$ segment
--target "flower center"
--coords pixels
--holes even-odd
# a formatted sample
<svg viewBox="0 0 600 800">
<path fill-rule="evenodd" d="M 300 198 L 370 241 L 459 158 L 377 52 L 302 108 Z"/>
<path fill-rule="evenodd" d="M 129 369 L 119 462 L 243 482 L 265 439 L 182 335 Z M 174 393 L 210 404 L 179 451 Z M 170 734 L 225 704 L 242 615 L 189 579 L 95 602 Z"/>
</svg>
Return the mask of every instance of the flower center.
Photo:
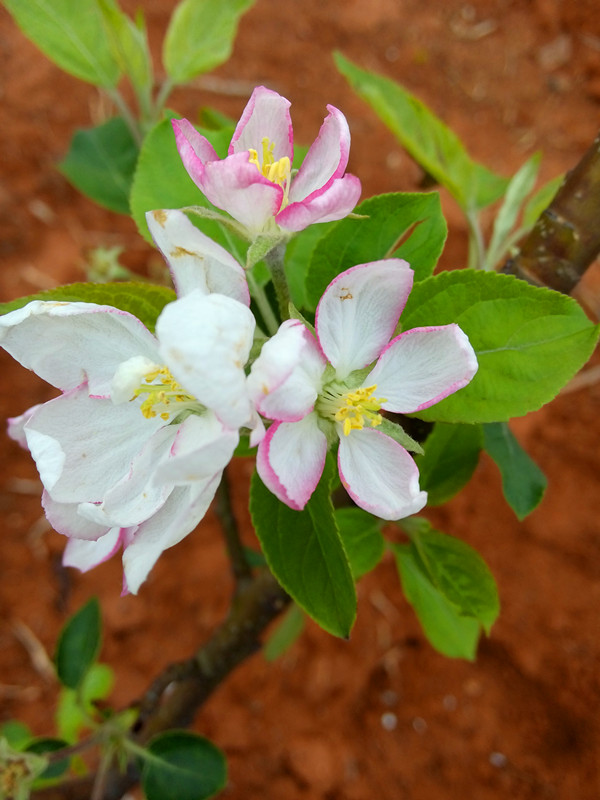
<svg viewBox="0 0 600 800">
<path fill-rule="evenodd" d="M 376 384 L 369 387 L 362 387 L 349 391 L 344 391 L 347 387 L 331 384 L 323 390 L 319 398 L 317 411 L 323 415 L 338 422 L 342 423 L 344 436 L 348 436 L 352 430 L 361 430 L 367 424 L 374 428 L 382 423 L 382 416 L 378 413 L 386 399 L 373 397 L 374 392 L 377 388 Z"/>
<path fill-rule="evenodd" d="M 114 404 L 127 403 L 143 396 L 140 409 L 145 418 L 150 419 L 159 416 L 166 421 L 174 417 L 180 417 L 182 413 L 202 413 L 204 408 L 195 397 L 187 393 L 174 378 L 166 366 L 155 363 L 143 356 L 134 356 L 119 365 L 112 380 L 111 389 L 111 398 Z"/>
<path fill-rule="evenodd" d="M 290 159 L 286 156 L 276 161 L 274 159 L 274 153 L 275 143 L 270 141 L 268 137 L 264 137 L 261 142 L 262 146 L 262 164 L 259 159 L 258 152 L 254 149 L 249 149 L 250 156 L 249 163 L 254 164 L 262 175 L 270 181 L 277 184 L 286 190 L 286 198 L 291 170 L 291 166 Z"/>
<path fill-rule="evenodd" d="M 152 370 L 145 375 L 143 381 L 134 391 L 131 400 L 143 395 L 147 395 L 141 404 L 140 409 L 144 417 L 148 419 L 158 416 L 167 421 L 171 415 L 178 414 L 185 410 L 197 410 L 199 405 L 197 401 L 192 395 L 188 394 L 174 378 L 166 366 L 161 366 Z"/>
</svg>

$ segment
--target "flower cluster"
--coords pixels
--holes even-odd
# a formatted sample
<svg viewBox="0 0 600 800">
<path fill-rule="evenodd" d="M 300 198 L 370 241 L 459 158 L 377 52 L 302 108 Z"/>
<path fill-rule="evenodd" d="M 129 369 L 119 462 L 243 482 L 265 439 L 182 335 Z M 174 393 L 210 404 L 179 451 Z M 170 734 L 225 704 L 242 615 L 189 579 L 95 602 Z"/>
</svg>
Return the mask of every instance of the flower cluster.
<svg viewBox="0 0 600 800">
<path fill-rule="evenodd" d="M 409 413 L 424 409 L 467 384 L 478 369 L 475 355 L 464 333 L 455 325 L 410 330 L 394 335 L 412 285 L 413 273 L 406 261 L 390 259 L 357 265 L 332 280 L 317 307 L 314 329 L 297 319 L 285 320 L 249 366 L 256 328 L 245 271 L 234 257 L 195 227 L 181 210 L 158 210 L 147 214 L 149 228 L 171 271 L 178 298 L 164 307 L 152 333 L 133 314 L 108 306 L 79 302 L 35 301 L 0 318 L 0 343 L 13 357 L 61 391 L 57 397 L 9 421 L 9 434 L 32 452 L 44 487 L 43 506 L 51 525 L 69 538 L 63 562 L 85 571 L 123 549 L 124 591 L 136 593 L 160 554 L 190 533 L 204 516 L 244 430 L 257 450 L 257 470 L 265 485 L 291 509 L 304 509 L 320 479 L 328 450 L 336 448 L 341 482 L 356 504 L 384 519 L 398 519 L 420 510 L 426 502 L 414 461 L 404 447 L 406 437 L 384 412 Z M 226 159 L 219 161 L 211 147 L 184 119 L 173 124 L 184 164 L 207 198 L 255 234 L 274 227 L 291 233 L 319 221 L 340 219 L 353 209 L 361 188 L 356 178 L 345 174 L 350 139 L 344 116 L 332 108 L 297 175 L 291 169 L 293 153 L 288 101 L 265 88 L 256 89 L 237 127 Z"/>
</svg>

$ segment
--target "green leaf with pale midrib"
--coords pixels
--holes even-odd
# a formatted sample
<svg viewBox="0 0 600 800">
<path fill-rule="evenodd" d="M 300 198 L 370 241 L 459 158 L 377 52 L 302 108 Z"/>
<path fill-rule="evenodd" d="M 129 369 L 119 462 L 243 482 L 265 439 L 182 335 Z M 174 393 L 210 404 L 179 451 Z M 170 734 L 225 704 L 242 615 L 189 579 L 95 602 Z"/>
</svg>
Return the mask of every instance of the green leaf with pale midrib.
<svg viewBox="0 0 600 800">
<path fill-rule="evenodd" d="M 101 624 L 99 604 L 97 598 L 92 598 L 67 621 L 60 634 L 54 659 L 59 679 L 63 685 L 71 689 L 77 689 L 84 679 L 86 674 L 98 655 L 101 641 Z"/>
<path fill-rule="evenodd" d="M 332 471 L 330 466 L 303 511 L 294 511 L 277 499 L 264 485 L 255 472 L 251 484 L 250 509 L 254 526 L 269 567 L 282 586 L 298 604 L 323 628 L 334 635 L 348 637 L 356 615 L 356 597 L 353 578 L 335 520 L 329 490 Z"/>
<path fill-rule="evenodd" d="M 310 308 L 314 310 L 325 288 L 341 272 L 355 265 L 389 257 L 403 258 L 408 261 L 415 273 L 415 279 L 420 280 L 431 275 L 444 246 L 447 230 L 437 193 L 394 193 L 377 196 L 363 201 L 356 209 L 357 214 L 366 215 L 364 219 L 347 218 L 332 225 L 325 235 L 318 239 L 312 252 L 306 276 L 306 297 Z"/>
<path fill-rule="evenodd" d="M 496 273 L 461 270 L 441 273 L 415 285 L 400 321 L 404 330 L 416 327 L 457 323 L 468 336 L 478 358 L 479 370 L 469 385 L 430 408 L 417 413 L 419 417 L 431 421 L 479 423 L 502 421 L 536 410 L 552 399 L 589 358 L 597 341 L 599 329 L 591 323 L 575 300 L 547 289 L 532 286 L 511 276 Z"/>
<path fill-rule="evenodd" d="M 149 744 L 143 756 L 142 784 L 147 800 L 166 800 L 173 797 L 179 800 L 203 800 L 214 795 L 225 786 L 227 775 L 226 763 L 222 752 L 208 739 L 186 731 L 171 730 L 154 737 Z"/>
<path fill-rule="evenodd" d="M 337 52 L 334 56 L 337 67 L 360 97 L 367 102 L 384 123 L 388 126 L 415 160 L 442 185 L 446 187 L 465 211 L 475 211 L 488 205 L 502 196 L 508 185 L 508 180 L 492 172 L 471 158 L 458 138 L 439 118 L 418 99 L 392 80 L 358 67 Z"/>
<path fill-rule="evenodd" d="M 5 5 L 25 35 L 29 38 L 53 61 L 65 71 L 84 81 L 103 87 L 116 86 L 120 73 L 119 66 L 113 57 L 96 0 L 11 0 L 3 0 Z"/>
<path fill-rule="evenodd" d="M 534 510 L 541 501 L 547 485 L 547 481 L 541 470 L 523 449 L 506 423 L 491 423 L 483 426 L 485 449 L 497 465 L 501 473 L 504 496 L 517 516 L 521 520 Z"/>
<path fill-rule="evenodd" d="M 479 554 L 467 544 L 459 539 L 429 528 L 422 530 L 411 537 L 411 543 L 426 569 L 431 582 L 462 615 L 476 619 L 489 632 L 499 613 L 499 601 L 495 581 L 489 569 Z"/>
<path fill-rule="evenodd" d="M 391 548 L 394 552 L 404 594 L 414 610 L 428 640 L 433 647 L 447 657 L 474 660 L 481 627 L 476 620 L 459 614 L 457 610 L 431 582 L 424 571 L 416 552 L 410 545 L 390 544 Z"/>
<path fill-rule="evenodd" d="M 175 83 L 183 83 L 224 63 L 230 56 L 240 17 L 253 4 L 255 0 L 183 0 L 176 8 L 170 21 L 163 45 L 163 61 L 170 79 Z"/>
</svg>

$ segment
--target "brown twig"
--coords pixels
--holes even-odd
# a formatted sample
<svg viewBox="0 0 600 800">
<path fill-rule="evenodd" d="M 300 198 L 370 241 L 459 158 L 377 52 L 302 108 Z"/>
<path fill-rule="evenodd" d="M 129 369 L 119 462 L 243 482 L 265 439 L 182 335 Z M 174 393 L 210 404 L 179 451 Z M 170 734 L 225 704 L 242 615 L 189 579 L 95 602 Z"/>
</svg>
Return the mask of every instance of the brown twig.
<svg viewBox="0 0 600 800">
<path fill-rule="evenodd" d="M 252 571 L 247 559 L 241 539 L 238 526 L 232 509 L 227 470 L 225 469 L 216 495 L 215 511 L 220 521 L 232 570 L 236 583 L 236 591 L 252 578 Z"/>
<path fill-rule="evenodd" d="M 574 169 L 569 172 L 549 207 L 542 213 L 515 257 L 507 261 L 501 272 L 513 274 L 534 284 L 546 286 L 569 295 L 600 252 L 600 134 Z"/>
<path fill-rule="evenodd" d="M 235 667 L 258 650 L 261 645 L 260 637 L 268 625 L 289 604 L 289 598 L 269 571 L 261 570 L 241 587 L 234 597 L 228 617 L 207 642 L 191 659 L 171 665 L 156 679 L 136 705 L 141 710 L 131 735 L 136 743 L 144 745 L 154 736 L 169 729 L 189 726 L 198 710 L 213 692 Z M 87 777 L 36 791 L 32 795 L 33 800 L 89 800 L 95 781 L 95 774 Z M 119 800 L 127 790 L 137 783 L 139 776 L 137 765 L 131 763 L 124 774 L 114 764 L 104 777 L 103 800 Z"/>
</svg>

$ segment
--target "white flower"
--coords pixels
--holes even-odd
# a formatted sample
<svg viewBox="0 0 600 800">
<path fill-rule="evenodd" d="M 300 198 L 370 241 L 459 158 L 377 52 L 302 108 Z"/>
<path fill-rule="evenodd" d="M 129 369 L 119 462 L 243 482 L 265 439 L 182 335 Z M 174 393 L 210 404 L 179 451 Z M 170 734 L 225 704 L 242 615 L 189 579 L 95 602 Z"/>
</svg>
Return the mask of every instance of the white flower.
<svg viewBox="0 0 600 800">
<path fill-rule="evenodd" d="M 52 526 L 70 538 L 65 553 L 65 563 L 85 570 L 101 562 L 122 546 L 126 590 L 135 593 L 163 550 L 175 544 L 195 528 L 211 502 L 224 469 L 238 443 L 240 427 L 249 427 L 259 439 L 262 428 L 248 395 L 244 368 L 252 344 L 255 325 L 244 285 L 234 276 L 228 289 L 233 296 L 206 293 L 211 283 L 210 259 L 226 257 L 216 251 L 192 272 L 189 253 L 173 273 L 182 297 L 163 308 L 154 335 L 133 315 L 112 307 L 85 303 L 33 302 L 0 318 L 0 345 L 25 366 L 62 391 L 59 396 L 10 421 L 9 433 L 30 449 L 44 486 L 43 505 Z M 201 232 L 186 231 L 189 240 Z"/>
<path fill-rule="evenodd" d="M 396 258 L 355 266 L 336 277 L 326 289 L 316 310 L 316 337 L 298 320 L 286 321 L 275 336 L 265 344 L 251 371 L 249 387 L 259 413 L 274 421 L 258 448 L 257 469 L 264 483 L 283 502 L 295 509 L 303 509 L 320 480 L 328 447 L 339 439 L 338 464 L 341 481 L 355 503 L 383 519 L 399 519 L 419 511 L 426 504 L 426 493 L 419 489 L 417 465 L 407 451 L 382 429 L 390 430 L 379 412 L 412 413 L 428 407 L 468 384 L 477 370 L 476 356 L 465 334 L 455 325 L 413 329 L 391 339 L 412 286 L 413 274 L 408 264 Z"/>
</svg>

